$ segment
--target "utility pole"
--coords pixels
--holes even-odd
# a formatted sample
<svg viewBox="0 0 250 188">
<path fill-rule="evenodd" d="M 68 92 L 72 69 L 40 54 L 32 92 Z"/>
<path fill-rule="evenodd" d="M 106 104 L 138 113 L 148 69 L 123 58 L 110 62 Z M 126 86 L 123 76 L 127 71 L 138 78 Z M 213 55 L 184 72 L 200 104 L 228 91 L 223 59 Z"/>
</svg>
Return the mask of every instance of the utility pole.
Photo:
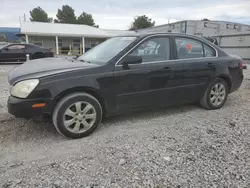
<svg viewBox="0 0 250 188">
<path fill-rule="evenodd" d="M 24 12 L 24 20 L 26 23 L 26 16 Z"/>
</svg>

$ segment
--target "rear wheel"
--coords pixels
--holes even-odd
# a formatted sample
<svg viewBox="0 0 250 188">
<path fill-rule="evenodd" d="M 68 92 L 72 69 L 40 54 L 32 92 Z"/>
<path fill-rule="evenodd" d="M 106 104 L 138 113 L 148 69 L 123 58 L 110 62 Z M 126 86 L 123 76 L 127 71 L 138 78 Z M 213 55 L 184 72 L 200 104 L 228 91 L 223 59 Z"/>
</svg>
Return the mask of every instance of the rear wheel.
<svg viewBox="0 0 250 188">
<path fill-rule="evenodd" d="M 44 58 L 46 56 L 42 53 L 35 53 L 32 58 L 33 59 L 37 59 Z"/>
<path fill-rule="evenodd" d="M 226 102 L 229 90 L 227 82 L 223 79 L 221 78 L 217 78 L 211 82 L 208 87 L 200 103 L 202 106 L 203 107 L 207 109 L 218 109 L 222 107 L 225 103 Z"/>
<path fill-rule="evenodd" d="M 102 108 L 98 100 L 92 96 L 86 93 L 75 93 L 67 96 L 60 100 L 57 104 L 54 110 L 53 115 L 53 123 L 58 132 L 62 135 L 69 138 L 81 138 L 87 136 L 93 132 L 97 127 L 100 123 L 102 119 Z"/>
</svg>

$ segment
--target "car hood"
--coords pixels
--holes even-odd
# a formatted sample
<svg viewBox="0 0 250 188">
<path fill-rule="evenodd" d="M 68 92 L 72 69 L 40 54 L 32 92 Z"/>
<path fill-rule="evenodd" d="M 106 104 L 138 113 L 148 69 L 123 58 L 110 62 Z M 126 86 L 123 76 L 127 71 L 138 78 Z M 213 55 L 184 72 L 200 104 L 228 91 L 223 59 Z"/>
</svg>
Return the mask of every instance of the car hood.
<svg viewBox="0 0 250 188">
<path fill-rule="evenodd" d="M 8 76 L 8 80 L 11 85 L 12 85 L 17 82 L 22 80 L 27 79 L 39 78 L 55 74 L 57 74 L 74 70 L 80 69 L 84 69 L 98 66 L 96 65 L 78 61 L 77 60 L 62 58 L 42 58 L 44 59 L 31 60 L 26 62 L 21 65 L 14 68 L 9 72 Z"/>
</svg>

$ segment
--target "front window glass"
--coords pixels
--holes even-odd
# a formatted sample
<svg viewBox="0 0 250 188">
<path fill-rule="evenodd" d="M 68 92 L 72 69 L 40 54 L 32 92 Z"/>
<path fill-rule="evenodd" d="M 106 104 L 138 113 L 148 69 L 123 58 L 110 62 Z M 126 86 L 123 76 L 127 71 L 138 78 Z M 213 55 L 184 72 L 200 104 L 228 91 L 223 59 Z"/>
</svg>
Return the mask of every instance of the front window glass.
<svg viewBox="0 0 250 188">
<path fill-rule="evenodd" d="M 33 40 L 33 44 L 39 46 L 43 46 L 43 39 L 41 38 L 34 38 Z"/>
<path fill-rule="evenodd" d="M 9 45 L 1 45 L 0 43 L 0 49 L 3 49 L 7 47 Z"/>
<path fill-rule="evenodd" d="M 141 56 L 142 58 L 142 62 L 153 62 L 169 60 L 170 59 L 170 55 L 169 38 L 167 37 L 156 37 L 151 39 L 150 39 L 143 43 L 133 51 L 132 51 L 131 55 Z"/>
<path fill-rule="evenodd" d="M 120 52 L 124 49 L 134 41 L 135 41 L 136 37 L 116 37 L 109 39 L 93 48 L 78 58 L 78 60 L 86 61 L 92 63 L 100 64 L 104 64 L 106 63 L 114 57 Z"/>
</svg>

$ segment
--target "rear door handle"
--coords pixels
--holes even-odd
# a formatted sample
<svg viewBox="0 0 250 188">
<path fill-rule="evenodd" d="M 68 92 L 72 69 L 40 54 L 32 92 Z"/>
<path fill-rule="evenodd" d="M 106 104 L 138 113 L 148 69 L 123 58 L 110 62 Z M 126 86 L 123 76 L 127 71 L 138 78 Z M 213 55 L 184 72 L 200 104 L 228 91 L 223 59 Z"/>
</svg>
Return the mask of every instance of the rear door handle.
<svg viewBox="0 0 250 188">
<path fill-rule="evenodd" d="M 213 63 L 208 63 L 207 66 L 210 67 L 215 67 L 215 64 Z"/>
<path fill-rule="evenodd" d="M 168 70 L 171 71 L 173 70 L 169 67 L 164 67 L 164 70 Z"/>
</svg>

